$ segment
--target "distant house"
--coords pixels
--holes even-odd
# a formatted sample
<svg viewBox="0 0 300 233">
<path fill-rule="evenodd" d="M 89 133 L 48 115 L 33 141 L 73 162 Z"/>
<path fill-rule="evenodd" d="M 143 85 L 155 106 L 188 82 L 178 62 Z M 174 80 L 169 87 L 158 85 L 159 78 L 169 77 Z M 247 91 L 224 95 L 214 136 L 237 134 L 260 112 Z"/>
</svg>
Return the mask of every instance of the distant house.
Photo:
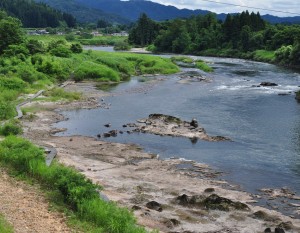
<svg viewBox="0 0 300 233">
<path fill-rule="evenodd" d="M 126 31 L 122 31 L 119 33 L 114 33 L 111 35 L 116 36 L 128 36 L 129 35 Z"/>
<path fill-rule="evenodd" d="M 102 34 L 97 31 L 93 31 L 91 34 L 94 36 L 104 36 Z"/>
<path fill-rule="evenodd" d="M 27 32 L 29 36 L 30 35 L 45 35 L 50 33 L 48 32 L 44 29 L 37 29 L 35 30 L 29 31 Z"/>
</svg>

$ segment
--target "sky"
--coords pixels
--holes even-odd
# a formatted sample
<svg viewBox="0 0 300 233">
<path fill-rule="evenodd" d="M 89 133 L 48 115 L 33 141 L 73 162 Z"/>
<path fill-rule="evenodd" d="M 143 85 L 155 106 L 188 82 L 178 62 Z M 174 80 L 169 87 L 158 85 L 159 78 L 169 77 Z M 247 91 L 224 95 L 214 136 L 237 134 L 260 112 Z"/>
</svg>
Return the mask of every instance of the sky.
<svg viewBox="0 0 300 233">
<path fill-rule="evenodd" d="M 217 13 L 232 13 L 241 12 L 247 10 L 250 12 L 254 11 L 255 12 L 260 11 L 261 15 L 270 14 L 280 16 L 300 16 L 300 0 L 211 0 L 163 0 L 165 1 L 159 0 L 151 0 L 152 2 L 156 2 L 165 5 L 172 5 L 180 9 L 184 8 L 191 9 L 195 9 L 208 10 Z M 244 6 L 249 6 L 247 7 L 242 7 L 230 5 L 220 4 L 225 3 Z M 259 9 L 253 9 L 250 7 L 269 9 L 274 11 L 263 10 Z M 295 13 L 297 14 L 282 13 L 287 12 Z M 275 12 L 277 11 L 284 11 L 282 12 Z"/>
</svg>

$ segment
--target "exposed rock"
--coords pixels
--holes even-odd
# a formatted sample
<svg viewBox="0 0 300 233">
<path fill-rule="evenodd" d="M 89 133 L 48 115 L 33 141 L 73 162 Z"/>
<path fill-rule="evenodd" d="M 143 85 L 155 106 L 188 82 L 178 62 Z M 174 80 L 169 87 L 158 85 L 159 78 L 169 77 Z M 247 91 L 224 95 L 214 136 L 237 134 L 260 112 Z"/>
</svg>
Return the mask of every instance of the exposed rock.
<svg viewBox="0 0 300 233">
<path fill-rule="evenodd" d="M 194 127 L 194 128 L 198 128 L 199 124 L 198 126 L 198 122 L 194 117 L 190 123 L 190 125 Z"/>
<path fill-rule="evenodd" d="M 270 82 L 263 82 L 259 84 L 262 86 L 278 86 L 278 84 Z"/>
<path fill-rule="evenodd" d="M 151 201 L 147 203 L 146 206 L 147 208 L 152 209 L 157 211 L 162 212 L 163 209 L 162 208 L 161 204 L 155 201 Z"/>
<path fill-rule="evenodd" d="M 264 231 L 264 233 L 271 233 L 271 231 L 272 233 L 271 228 L 266 228 Z"/>
<path fill-rule="evenodd" d="M 290 230 L 294 229 L 294 227 L 292 223 L 290 222 L 284 222 L 280 223 L 277 227 L 282 228 L 286 230 Z"/>
<path fill-rule="evenodd" d="M 139 210 L 143 209 L 139 206 L 136 205 L 132 206 L 132 210 Z"/>
<path fill-rule="evenodd" d="M 246 204 L 239 202 L 235 202 L 229 199 L 222 197 L 221 197 L 216 194 L 212 194 L 203 201 L 204 204 L 207 209 L 215 209 L 224 211 L 228 211 L 232 209 L 239 210 L 248 211 L 250 210 L 248 206 Z"/>
<path fill-rule="evenodd" d="M 217 210 L 226 211 L 235 210 L 250 211 L 249 207 L 245 204 L 240 202 L 235 202 L 229 199 L 222 197 L 218 196 L 217 194 L 213 194 L 208 197 L 207 197 L 200 195 L 195 195 L 190 197 L 185 194 L 179 196 L 175 199 L 175 203 L 179 204 L 180 205 L 191 207 L 203 207 L 207 209 Z"/>
<path fill-rule="evenodd" d="M 135 132 L 151 133 L 157 135 L 165 136 L 184 137 L 190 138 L 192 141 L 192 143 L 196 143 L 198 139 L 209 141 L 230 141 L 230 139 L 222 136 L 210 136 L 206 134 L 204 128 L 200 127 L 198 122 L 195 118 L 190 122 L 181 120 L 181 119 L 173 116 L 161 114 L 150 114 L 148 118 L 144 119 L 137 120 L 138 124 L 133 124 L 135 128 Z"/>
<path fill-rule="evenodd" d="M 213 188 L 208 188 L 203 191 L 206 193 L 211 193 L 215 191 L 215 189 Z"/>
<path fill-rule="evenodd" d="M 258 211 L 253 214 L 253 218 L 262 220 L 270 222 L 277 222 L 281 220 L 278 217 L 272 216 L 263 211 Z"/>
<path fill-rule="evenodd" d="M 104 126 L 108 128 L 111 127 L 111 124 L 109 123 L 105 124 Z"/>
<path fill-rule="evenodd" d="M 285 231 L 281 228 L 275 228 L 275 233 L 285 233 Z"/>
<path fill-rule="evenodd" d="M 166 227 L 171 229 L 179 225 L 180 223 L 180 221 L 176 219 L 167 219 L 163 221 L 163 223 Z"/>
</svg>

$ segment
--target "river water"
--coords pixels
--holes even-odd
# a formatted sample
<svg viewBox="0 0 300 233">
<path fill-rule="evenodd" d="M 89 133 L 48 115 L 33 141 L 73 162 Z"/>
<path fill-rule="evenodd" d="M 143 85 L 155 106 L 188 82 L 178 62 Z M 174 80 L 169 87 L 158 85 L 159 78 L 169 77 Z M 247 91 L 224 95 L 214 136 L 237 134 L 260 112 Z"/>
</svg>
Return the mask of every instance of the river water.
<svg viewBox="0 0 300 233">
<path fill-rule="evenodd" d="M 208 164 L 214 168 L 223 172 L 222 178 L 240 186 L 243 190 L 253 193 L 258 193 L 258 189 L 265 188 L 277 188 L 286 187 L 300 195 L 300 104 L 296 102 L 294 92 L 299 89 L 300 74 L 283 68 L 268 64 L 236 59 L 212 58 L 201 58 L 211 63 L 215 71 L 211 74 L 205 74 L 212 82 L 180 83 L 180 74 L 167 76 L 162 81 L 160 76 L 142 78 L 134 77 L 128 82 L 120 84 L 110 89 L 111 96 L 105 98 L 105 102 L 111 104 L 110 109 L 75 110 L 62 112 L 69 119 L 54 125 L 58 127 L 64 127 L 68 130 L 58 135 L 83 135 L 96 137 L 97 134 L 107 132 L 104 124 L 111 123 L 111 129 L 123 130 L 122 125 L 146 117 L 152 113 L 161 113 L 175 116 L 188 121 L 195 117 L 204 128 L 209 135 L 218 135 L 230 137 L 234 142 L 213 142 L 199 141 L 195 143 L 185 138 L 152 135 L 148 134 L 122 134 L 115 138 L 109 138 L 104 140 L 125 143 L 135 143 L 141 145 L 147 152 L 159 153 L 161 158 L 179 157 Z M 278 87 L 254 87 L 264 81 L 275 82 Z M 183 71 L 189 71 L 193 70 L 184 67 Z"/>
</svg>

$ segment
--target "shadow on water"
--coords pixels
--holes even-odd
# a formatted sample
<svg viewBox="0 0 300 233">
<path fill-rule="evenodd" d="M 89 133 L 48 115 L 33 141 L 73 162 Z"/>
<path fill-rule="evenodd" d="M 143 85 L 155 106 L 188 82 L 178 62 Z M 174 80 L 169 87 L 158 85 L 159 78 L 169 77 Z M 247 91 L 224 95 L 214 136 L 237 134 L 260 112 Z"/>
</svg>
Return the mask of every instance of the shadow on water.
<svg viewBox="0 0 300 233">
<path fill-rule="evenodd" d="M 100 84 L 96 84 L 96 88 L 99 90 L 107 92 L 110 92 L 116 89 L 116 87 L 120 84 L 118 83 L 98 83 Z"/>
</svg>

